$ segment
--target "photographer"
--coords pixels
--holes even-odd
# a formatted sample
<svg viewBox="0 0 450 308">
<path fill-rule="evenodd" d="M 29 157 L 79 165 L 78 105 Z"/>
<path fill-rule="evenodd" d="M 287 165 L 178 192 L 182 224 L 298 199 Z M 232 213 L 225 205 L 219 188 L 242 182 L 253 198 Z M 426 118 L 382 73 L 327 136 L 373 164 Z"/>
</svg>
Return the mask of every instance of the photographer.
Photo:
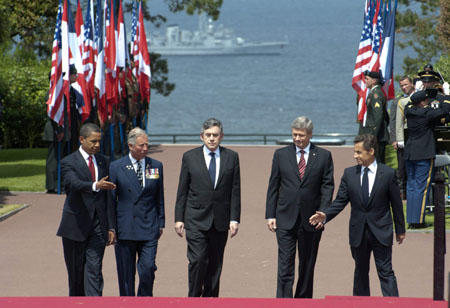
<svg viewBox="0 0 450 308">
<path fill-rule="evenodd" d="M 450 111 L 450 100 L 445 100 L 438 102 L 432 96 L 436 96 L 435 89 L 430 88 L 426 91 L 421 91 L 414 93 L 411 97 L 411 103 L 407 104 L 405 108 L 405 116 L 407 121 L 408 131 L 408 139 L 406 143 L 404 154 L 407 174 L 407 215 L 406 219 L 410 229 L 424 228 L 426 226 L 424 222 L 424 210 L 427 204 L 428 198 L 428 192 L 430 187 L 433 168 L 433 163 L 436 153 L 436 145 L 433 130 L 435 126 L 440 120 L 448 115 Z M 430 99 L 435 107 L 435 108 L 430 107 Z"/>
</svg>

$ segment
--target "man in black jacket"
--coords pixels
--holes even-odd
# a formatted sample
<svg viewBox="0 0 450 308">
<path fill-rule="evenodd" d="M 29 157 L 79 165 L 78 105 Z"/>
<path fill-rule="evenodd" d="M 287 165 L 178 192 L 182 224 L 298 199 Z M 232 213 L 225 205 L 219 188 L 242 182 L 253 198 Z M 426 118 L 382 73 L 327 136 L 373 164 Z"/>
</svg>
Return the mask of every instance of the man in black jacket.
<svg viewBox="0 0 450 308">
<path fill-rule="evenodd" d="M 427 203 L 433 168 L 433 162 L 435 157 L 436 147 L 433 129 L 436 124 L 442 118 L 449 114 L 450 108 L 450 101 L 444 101 L 441 103 L 437 103 L 438 108 L 434 109 L 429 106 L 429 98 L 426 91 L 419 91 L 411 96 L 411 103 L 406 106 L 405 113 L 408 129 L 408 139 L 405 147 L 404 156 L 406 164 L 407 176 L 407 215 L 406 219 L 410 228 L 420 228 L 425 226 L 424 221 L 424 211 Z"/>
<path fill-rule="evenodd" d="M 313 298 L 313 287 L 314 271 L 322 230 L 316 230 L 308 222 L 309 217 L 317 211 L 324 211 L 332 201 L 334 186 L 332 157 L 330 152 L 315 145 L 310 142 L 312 135 L 313 126 L 312 121 L 305 117 L 299 117 L 291 124 L 293 144 L 275 151 L 273 159 L 272 168 L 268 186 L 266 208 L 266 217 L 269 230 L 276 233 L 278 245 L 278 271 L 276 296 L 280 298 Z M 293 295 L 293 289 L 295 266 L 295 259 L 297 244 L 299 255 L 299 275 L 295 293 Z"/>
<path fill-rule="evenodd" d="M 376 161 L 375 156 L 377 145 L 374 135 L 358 135 L 354 141 L 354 156 L 358 165 L 345 169 L 337 195 L 330 207 L 311 216 L 310 223 L 319 229 L 323 227 L 323 223 L 328 223 L 344 209 L 350 201 L 351 207 L 351 212 L 349 224 L 349 240 L 352 254 L 355 264 L 353 292 L 353 296 L 370 296 L 369 277 L 370 259 L 371 251 L 373 253 L 382 291 L 383 296 L 399 296 L 396 278 L 392 268 L 393 219 L 395 223 L 396 240 L 400 244 L 404 241 L 405 233 L 403 207 L 394 169 Z"/>
</svg>

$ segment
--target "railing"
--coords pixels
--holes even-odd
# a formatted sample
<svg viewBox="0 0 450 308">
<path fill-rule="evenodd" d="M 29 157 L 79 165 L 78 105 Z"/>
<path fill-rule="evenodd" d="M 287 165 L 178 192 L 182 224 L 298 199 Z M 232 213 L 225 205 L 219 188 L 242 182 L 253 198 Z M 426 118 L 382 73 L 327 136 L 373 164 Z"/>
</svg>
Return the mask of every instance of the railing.
<svg viewBox="0 0 450 308">
<path fill-rule="evenodd" d="M 287 144 L 292 142 L 292 136 L 285 134 L 258 134 L 254 133 L 244 134 L 232 134 L 226 133 L 222 143 L 229 144 L 262 144 L 266 145 L 283 144 Z M 149 141 L 153 144 L 188 144 L 201 142 L 199 134 L 149 134 Z M 325 145 L 340 145 L 351 144 L 355 135 L 332 133 L 330 134 L 313 134 L 312 142 L 316 144 Z"/>
</svg>

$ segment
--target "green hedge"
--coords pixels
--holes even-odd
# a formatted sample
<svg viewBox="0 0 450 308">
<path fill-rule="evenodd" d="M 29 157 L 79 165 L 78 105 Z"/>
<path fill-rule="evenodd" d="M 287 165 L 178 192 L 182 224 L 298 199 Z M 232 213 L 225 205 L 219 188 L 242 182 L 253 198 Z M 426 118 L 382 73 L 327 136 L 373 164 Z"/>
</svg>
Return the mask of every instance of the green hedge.
<svg viewBox="0 0 450 308">
<path fill-rule="evenodd" d="M 49 70 L 49 65 L 45 63 L 32 63 L 25 64 L 14 61 L 13 58 L 2 55 L 0 59 L 0 99 L 3 106 L 2 119 L 0 124 L 1 136 L 0 143 L 5 148 L 18 148 L 42 146 L 42 134 L 46 119 L 46 105 L 45 98 L 49 88 L 48 74 Z"/>
</svg>

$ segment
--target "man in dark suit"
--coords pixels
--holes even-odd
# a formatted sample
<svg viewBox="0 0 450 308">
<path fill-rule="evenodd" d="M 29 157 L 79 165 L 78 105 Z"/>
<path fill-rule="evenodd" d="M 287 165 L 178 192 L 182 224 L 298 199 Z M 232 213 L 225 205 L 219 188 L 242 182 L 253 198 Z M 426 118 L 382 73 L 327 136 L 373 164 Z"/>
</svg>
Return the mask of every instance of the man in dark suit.
<svg viewBox="0 0 450 308">
<path fill-rule="evenodd" d="M 375 156 L 377 145 L 376 137 L 372 135 L 359 135 L 354 140 L 354 156 L 358 165 L 345 169 L 337 196 L 329 208 L 324 211 L 319 211 L 310 217 L 310 223 L 320 229 L 342 211 L 349 202 L 351 203 L 351 210 L 349 236 L 352 255 L 355 262 L 353 296 L 370 296 L 369 277 L 370 255 L 373 252 L 383 296 L 398 296 L 397 282 L 392 267 L 393 221 L 394 220 L 397 243 L 401 244 L 405 237 L 405 226 L 402 202 L 396 176 L 395 170 L 376 161 Z"/>
<path fill-rule="evenodd" d="M 223 136 L 222 123 L 214 118 L 210 118 L 203 123 L 200 136 L 204 145 L 184 153 L 182 161 L 175 211 L 175 231 L 181 238 L 185 228 L 188 247 L 187 255 L 189 262 L 188 272 L 189 276 L 189 297 L 219 297 L 219 285 L 222 268 L 224 251 L 227 240 L 228 229 L 232 238 L 237 234 L 239 226 L 241 202 L 240 197 L 240 171 L 238 154 L 232 150 L 219 146 Z"/>
<path fill-rule="evenodd" d="M 298 117 L 291 125 L 293 140 L 294 144 L 275 151 L 267 194 L 266 211 L 265 216 L 267 220 L 269 230 L 276 233 L 278 245 L 278 267 L 277 290 L 276 296 L 280 298 L 293 298 L 293 289 L 296 248 L 298 243 L 299 261 L 299 276 L 294 298 L 313 298 L 313 287 L 314 269 L 322 231 L 317 230 L 310 225 L 308 221 L 309 217 L 317 211 L 326 209 L 331 202 L 334 188 L 333 169 L 333 163 L 331 153 L 310 143 L 313 129 L 312 121 L 305 117 Z"/>
<path fill-rule="evenodd" d="M 163 173 L 163 167 L 162 163 L 147 156 L 148 150 L 148 138 L 146 132 L 139 128 L 133 128 L 128 135 L 129 154 L 110 164 L 110 174 L 111 182 L 115 183 L 117 187 L 113 194 L 113 199 L 116 205 L 117 229 L 117 242 L 115 248 L 119 284 L 120 296 L 135 296 L 136 255 L 139 278 L 138 296 L 153 296 L 153 285 L 155 277 L 156 266 L 155 262 L 158 240 L 162 234 L 165 223 Z"/>
<path fill-rule="evenodd" d="M 98 153 L 100 148 L 101 134 L 100 128 L 94 124 L 84 124 L 80 130 L 80 141 L 81 145 L 79 149 L 63 159 L 61 163 L 62 176 L 66 195 L 61 222 L 57 234 L 62 237 L 64 256 L 68 273 L 69 287 L 69 296 L 101 296 L 103 287 L 102 262 L 105 246 L 115 242 L 115 214 L 110 191 L 115 188 L 115 184 L 108 182 L 108 163 L 105 157 Z"/>
</svg>

